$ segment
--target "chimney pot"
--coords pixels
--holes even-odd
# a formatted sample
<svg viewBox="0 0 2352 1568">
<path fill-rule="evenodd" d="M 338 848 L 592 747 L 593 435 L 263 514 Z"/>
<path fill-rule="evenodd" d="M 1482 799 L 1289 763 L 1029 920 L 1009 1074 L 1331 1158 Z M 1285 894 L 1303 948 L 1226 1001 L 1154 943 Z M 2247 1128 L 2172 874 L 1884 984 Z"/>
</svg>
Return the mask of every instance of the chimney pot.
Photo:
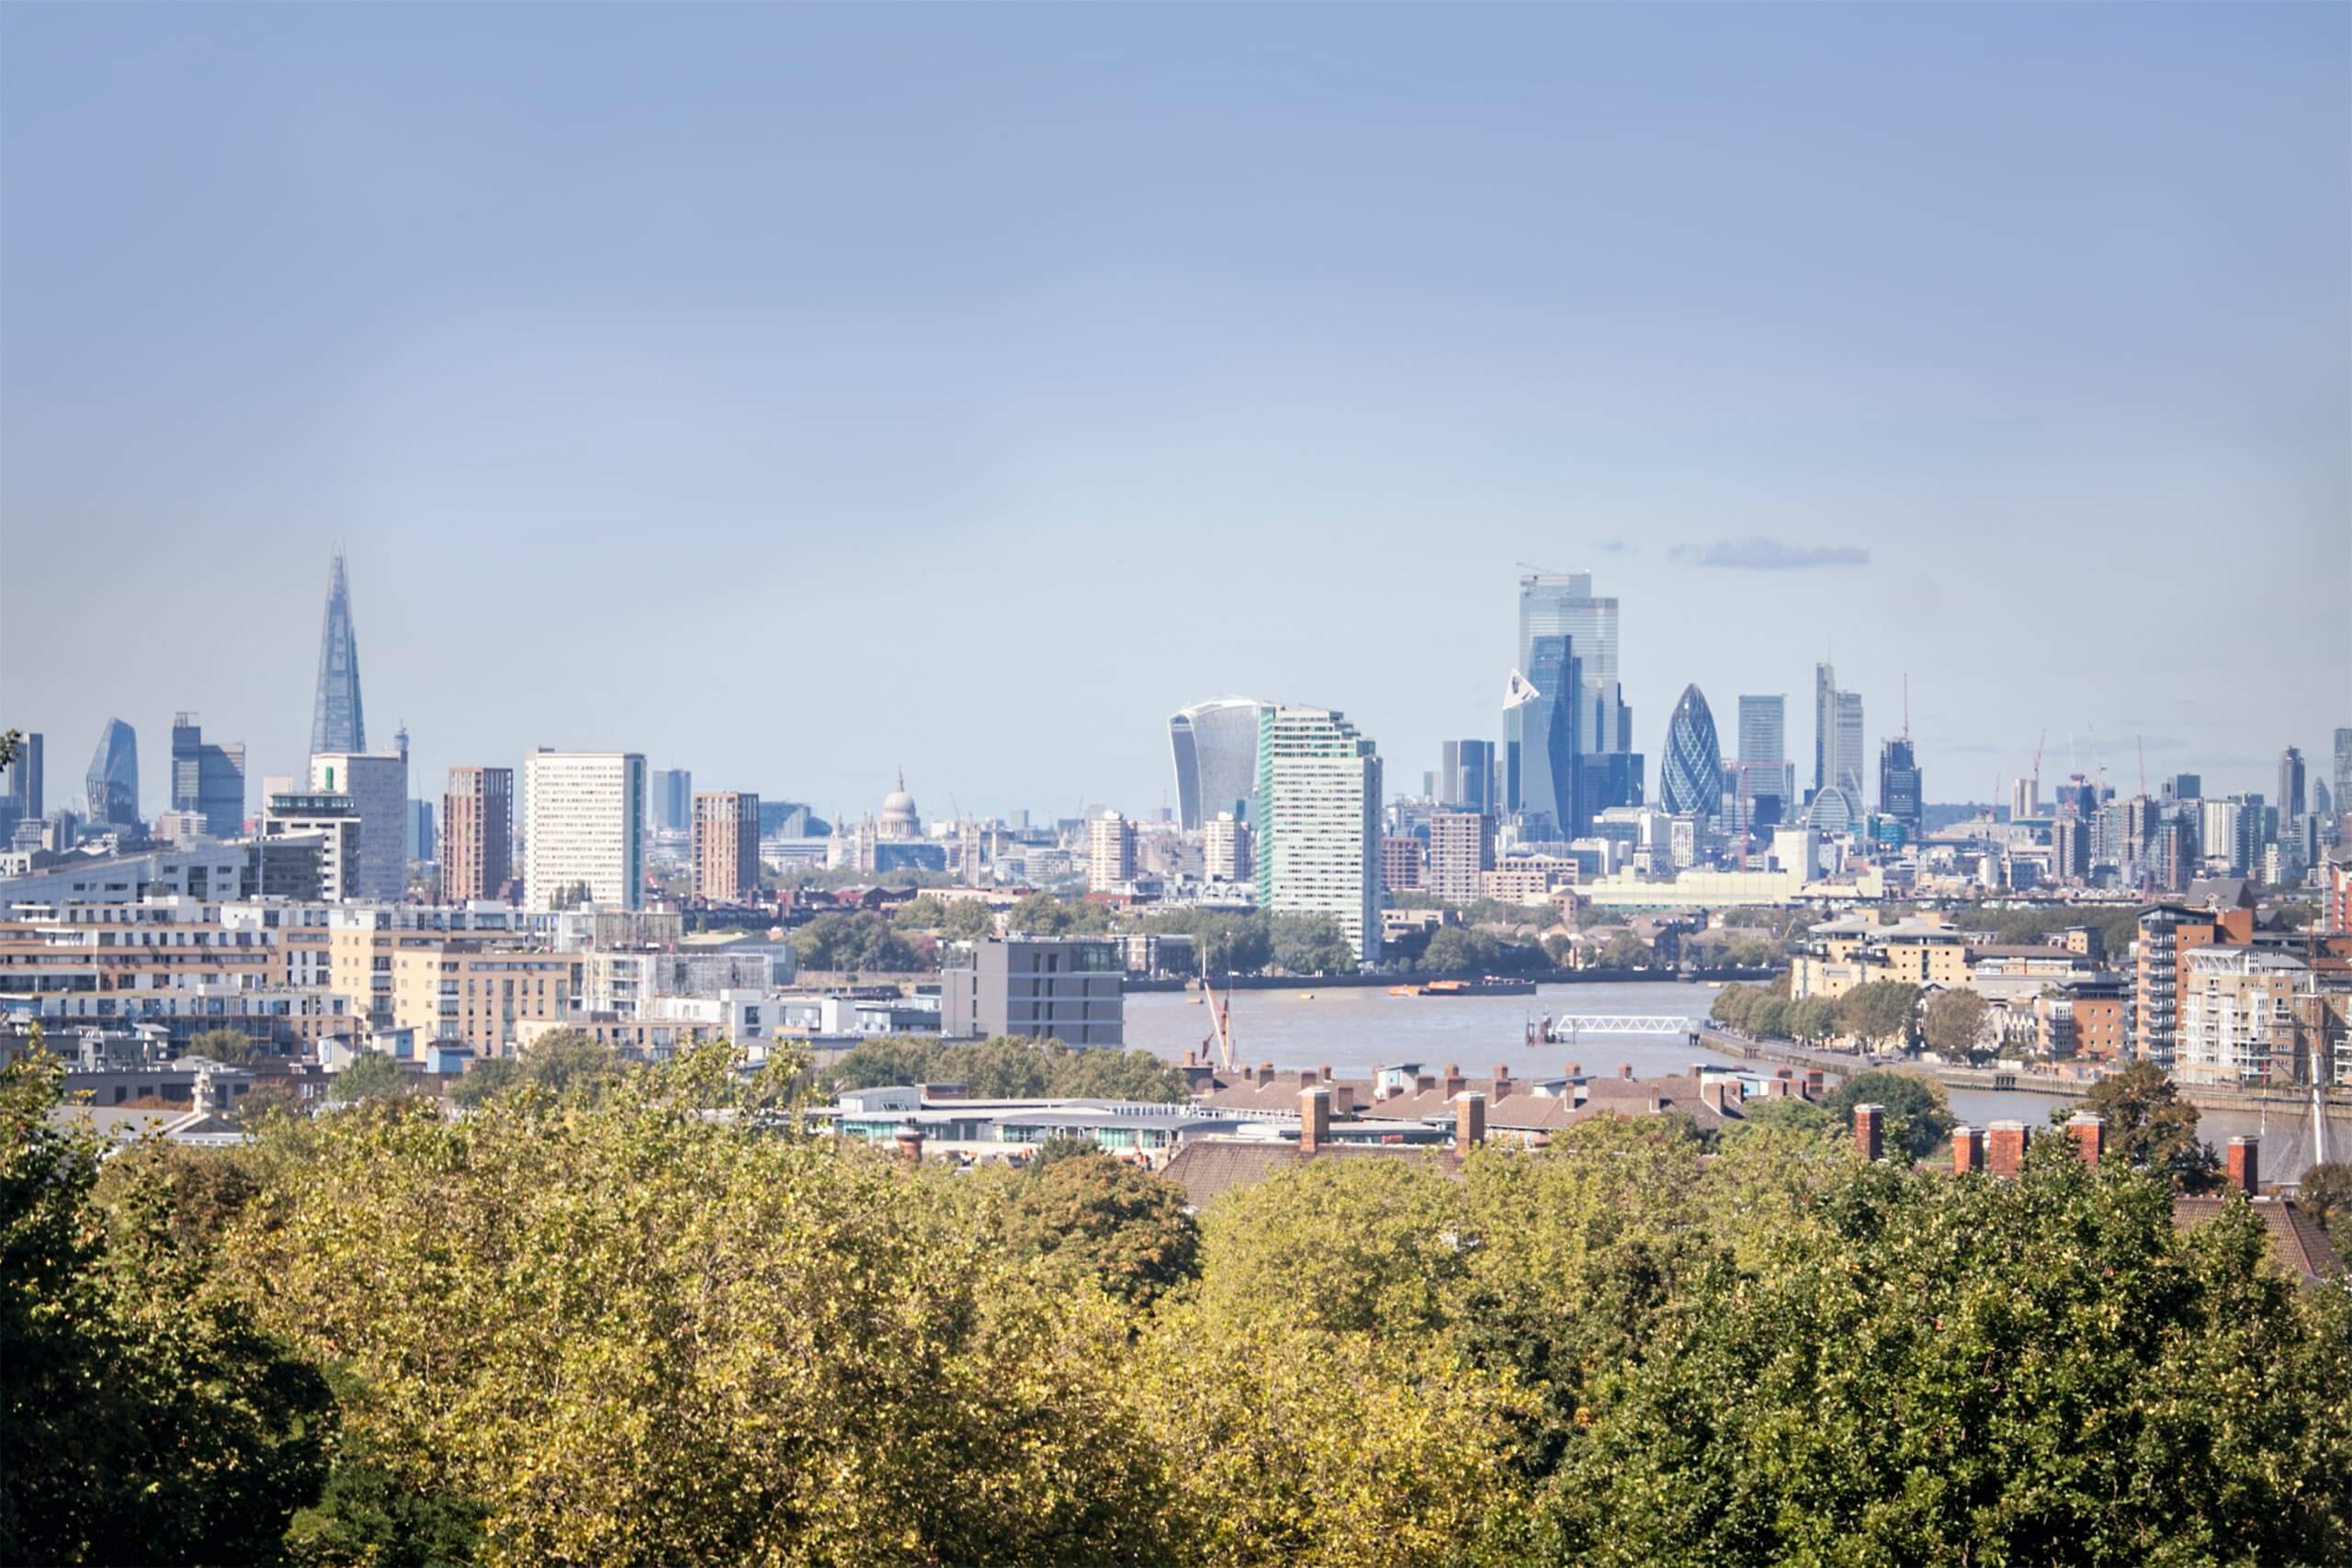
<svg viewBox="0 0 2352 1568">
<path fill-rule="evenodd" d="M 1321 1065 L 1319 1071 L 1320 1081 L 1327 1083 L 1332 1082 L 1334 1078 L 1333 1067 L 1329 1063 Z"/>
<path fill-rule="evenodd" d="M 1657 1094 L 1652 1093 L 1647 1098 L 1647 1109 L 1649 1112 L 1654 1114 L 1663 1111 L 1666 1103 L 1664 1098 Z"/>
<path fill-rule="evenodd" d="M 1269 1062 L 1261 1064 L 1258 1070 L 1259 1079 L 1261 1084 L 1272 1082 L 1275 1077 L 1275 1071 L 1272 1064 Z"/>
<path fill-rule="evenodd" d="M 1333 1106 L 1335 1112 L 1341 1114 L 1351 1113 L 1353 1107 L 1353 1089 L 1352 1085 L 1340 1084 L 1332 1086 Z"/>
<path fill-rule="evenodd" d="M 1484 1143 L 1486 1139 L 1486 1100 L 1483 1094 L 1466 1091 L 1454 1096 L 1455 1118 L 1455 1139 L 1457 1153 L 1464 1152 Z"/>
<path fill-rule="evenodd" d="M 1630 1080 L 1634 1077 L 1634 1070 L 1632 1063 L 1621 1063 L 1619 1073 L 1620 1079 Z"/>
<path fill-rule="evenodd" d="M 2230 1139 L 2226 1151 L 2225 1167 L 2227 1185 L 2251 1198 L 2257 1195 L 2259 1189 L 2258 1138 L 2237 1136 Z"/>
<path fill-rule="evenodd" d="M 1572 1061 L 1567 1064 L 1567 1076 L 1571 1077 L 1582 1077 L 1580 1063 Z"/>
<path fill-rule="evenodd" d="M 1853 1125 L 1857 1146 L 1866 1160 L 1876 1161 L 1883 1157 L 1883 1105 L 1873 1102 L 1856 1104 L 1853 1109 Z"/>
<path fill-rule="evenodd" d="M 1985 1133 L 1980 1129 L 1963 1126 L 1955 1129 L 1953 1135 L 1953 1167 L 1955 1174 L 1966 1174 L 1983 1171 L 1985 1168 Z"/>
<path fill-rule="evenodd" d="M 1415 1079 L 1416 1092 L 1426 1092 L 1434 1091 L 1437 1087 L 1437 1079 L 1431 1075 L 1418 1075 Z"/>
<path fill-rule="evenodd" d="M 1500 1082 L 1510 1082 L 1510 1074 L 1507 1064 L 1501 1063 L 1496 1063 L 1493 1067 L 1492 1077 Z"/>
<path fill-rule="evenodd" d="M 2096 1170 L 2103 1156 L 2105 1120 L 2097 1113 L 2076 1113 L 2068 1120 L 2067 1130 L 2075 1142 L 2078 1154 L 2086 1165 Z"/>
<path fill-rule="evenodd" d="M 894 1140 L 898 1159 L 903 1166 L 913 1167 L 919 1165 L 923 1157 L 924 1135 L 920 1127 L 910 1122 L 897 1130 Z"/>
</svg>

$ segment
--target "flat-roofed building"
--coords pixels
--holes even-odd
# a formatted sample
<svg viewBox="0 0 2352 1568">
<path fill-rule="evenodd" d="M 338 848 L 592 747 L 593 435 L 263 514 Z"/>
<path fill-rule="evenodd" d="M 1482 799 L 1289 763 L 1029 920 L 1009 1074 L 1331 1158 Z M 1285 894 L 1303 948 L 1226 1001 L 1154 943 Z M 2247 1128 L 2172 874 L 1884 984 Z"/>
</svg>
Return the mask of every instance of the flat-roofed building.
<svg viewBox="0 0 2352 1568">
<path fill-rule="evenodd" d="M 459 937 L 396 947 L 390 955 L 391 1028 L 414 1028 L 421 1042 L 462 1042 L 485 1057 L 511 1054 L 518 1042 L 518 1026 L 525 1021 L 559 1021 L 572 1010 L 581 985 L 582 960 L 578 954 L 565 954 L 506 942 Z"/>
<path fill-rule="evenodd" d="M 525 760 L 525 813 L 526 901 L 533 910 L 549 910 L 571 903 L 585 902 L 635 908 L 642 904 L 645 880 L 643 833 L 648 773 L 642 754 L 617 752 L 564 752 L 541 748 Z"/>
<path fill-rule="evenodd" d="M 462 766 L 449 769 L 439 834 L 442 900 L 452 904 L 500 898 L 512 877 L 513 769 L 493 767 Z"/>
<path fill-rule="evenodd" d="M 992 1037 L 1003 1035 L 1057 1040 L 1074 1047 L 1123 1045 L 1124 956 L 1119 942 L 1108 939 L 989 939 L 959 946 L 942 971 L 942 1031 L 949 1037 Z"/>
<path fill-rule="evenodd" d="M 759 795 L 744 792 L 720 791 L 696 793 L 692 799 L 692 890 L 695 897 L 720 903 L 742 903 L 757 894 L 760 875 L 759 838 Z"/>
</svg>

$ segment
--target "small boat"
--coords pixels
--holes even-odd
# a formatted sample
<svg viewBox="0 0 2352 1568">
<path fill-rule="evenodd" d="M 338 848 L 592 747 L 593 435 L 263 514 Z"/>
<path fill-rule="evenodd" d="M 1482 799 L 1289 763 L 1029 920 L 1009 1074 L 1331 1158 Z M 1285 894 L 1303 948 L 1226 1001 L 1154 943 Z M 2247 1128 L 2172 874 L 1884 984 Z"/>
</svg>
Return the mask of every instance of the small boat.
<svg viewBox="0 0 2352 1568">
<path fill-rule="evenodd" d="M 1388 994 L 1392 996 L 1408 997 L 1421 995 L 1424 988 L 1419 985 L 1404 984 L 1389 987 Z"/>
</svg>

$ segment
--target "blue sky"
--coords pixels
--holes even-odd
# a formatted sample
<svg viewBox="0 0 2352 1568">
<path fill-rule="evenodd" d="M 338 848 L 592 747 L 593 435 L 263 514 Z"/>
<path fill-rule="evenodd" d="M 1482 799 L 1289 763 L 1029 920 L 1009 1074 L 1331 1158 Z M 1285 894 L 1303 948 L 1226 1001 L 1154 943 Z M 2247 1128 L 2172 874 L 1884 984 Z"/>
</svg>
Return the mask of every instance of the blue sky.
<svg viewBox="0 0 2352 1568">
<path fill-rule="evenodd" d="M 1132 7 L 15 6 L 0 25 L 0 717 L 49 734 L 51 795 L 68 797 L 109 713 L 140 728 L 152 810 L 174 708 L 253 747 L 254 774 L 300 767 L 330 547 L 348 547 L 372 739 L 407 717 L 425 794 L 449 763 L 515 761 L 530 746 L 630 747 L 719 786 L 863 809 L 900 763 L 927 811 L 1157 807 L 1168 794 L 1165 714 L 1231 692 L 1345 708 L 1414 787 L 1445 736 L 1498 734 L 1518 561 L 1590 570 L 1623 601 L 1622 660 L 1641 746 L 1655 757 L 1681 685 L 1698 682 L 1727 728 L 1740 691 L 1787 691 L 1799 757 L 1813 663 L 1832 647 L 1878 738 L 1897 726 L 1904 673 L 1931 799 L 1981 797 L 2028 763 L 2039 730 L 2131 788 L 2139 734 L 2151 769 L 2267 791 L 2280 745 L 2320 760 L 2352 689 L 2352 8 L 2342 6 Z"/>
</svg>

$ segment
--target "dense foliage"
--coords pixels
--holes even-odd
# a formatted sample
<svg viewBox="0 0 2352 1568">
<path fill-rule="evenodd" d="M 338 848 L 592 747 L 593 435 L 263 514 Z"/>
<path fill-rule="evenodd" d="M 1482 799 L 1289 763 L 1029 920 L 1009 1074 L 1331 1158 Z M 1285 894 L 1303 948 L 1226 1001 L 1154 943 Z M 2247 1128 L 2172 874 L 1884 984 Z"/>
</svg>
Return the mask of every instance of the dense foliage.
<svg viewBox="0 0 2352 1568">
<path fill-rule="evenodd" d="M 2018 1182 L 1860 1161 L 1822 1106 L 1757 1119 L 1707 1160 L 1664 1118 L 1578 1124 L 1544 1149 L 1335 1156 L 1294 1167 L 1187 1217 L 1173 1189 L 1096 1154 L 1054 1148 L 1029 1171 L 957 1171 L 800 1132 L 776 1076 L 746 1082 L 712 1049 L 571 1094 L 521 1082 L 453 1119 L 414 1096 L 268 1122 L 253 1148 L 119 1156 L 98 1180 L 96 1146 L 50 1126 L 55 1074 L 9 1068 L 0 1188 L 0 1327 L 6 1328 L 0 1553 L 11 1560 L 708 1564 L 1158 1563 L 2336 1563 L 2352 1551 L 2352 1292 L 2298 1288 L 2269 1261 L 2264 1224 L 2242 1201 L 2184 1235 L 2166 1182 L 2120 1159 L 2089 1170 L 2059 1138 L 2038 1143 Z"/>
<path fill-rule="evenodd" d="M 894 1036 L 864 1042 L 844 1054 L 824 1077 L 825 1086 L 834 1091 L 897 1085 L 960 1083 L 971 1098 L 1103 1098 L 1166 1104 L 1186 1100 L 1184 1078 L 1176 1068 L 1146 1050 L 1098 1048 L 1074 1051 L 1055 1039 L 1042 1042 L 1010 1036 L 945 1044 L 935 1037 Z"/>
<path fill-rule="evenodd" d="M 793 931 L 790 939 L 803 969 L 826 972 L 901 973 L 915 970 L 922 962 L 916 947 L 881 915 L 865 912 L 823 915 Z"/>
</svg>

